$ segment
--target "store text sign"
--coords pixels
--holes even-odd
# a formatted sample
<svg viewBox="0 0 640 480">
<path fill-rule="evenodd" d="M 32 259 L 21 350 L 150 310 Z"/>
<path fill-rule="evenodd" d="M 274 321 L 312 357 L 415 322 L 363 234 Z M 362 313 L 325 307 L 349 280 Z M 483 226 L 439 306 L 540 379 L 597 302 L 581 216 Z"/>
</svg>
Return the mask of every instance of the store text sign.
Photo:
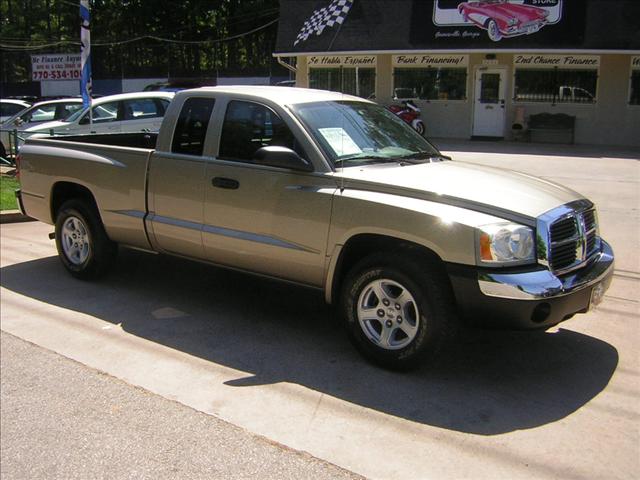
<svg viewBox="0 0 640 480">
<path fill-rule="evenodd" d="M 312 56 L 308 57 L 308 63 L 309 67 L 376 67 L 376 55 L 370 55 L 368 56 Z"/>
<path fill-rule="evenodd" d="M 550 67 L 565 68 L 599 68 L 600 57 L 591 55 L 552 55 L 530 54 L 516 54 L 514 57 L 514 65 L 517 67 L 546 68 Z"/>
<path fill-rule="evenodd" d="M 43 54 L 39 55 L 31 55 L 32 73 L 32 81 L 67 80 L 79 80 L 81 76 L 81 58 L 80 54 Z"/>
<path fill-rule="evenodd" d="M 392 58 L 393 67 L 465 67 L 468 65 L 468 55 L 394 55 Z"/>
</svg>

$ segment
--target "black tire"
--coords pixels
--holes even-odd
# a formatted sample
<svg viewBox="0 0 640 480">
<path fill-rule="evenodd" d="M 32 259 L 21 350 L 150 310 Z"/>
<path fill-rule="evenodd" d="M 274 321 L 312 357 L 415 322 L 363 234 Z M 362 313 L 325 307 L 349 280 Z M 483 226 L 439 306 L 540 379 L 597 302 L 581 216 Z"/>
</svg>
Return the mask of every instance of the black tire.
<svg viewBox="0 0 640 480">
<path fill-rule="evenodd" d="M 55 231 L 56 246 L 60 260 L 69 273 L 78 279 L 89 280 L 101 277 L 112 267 L 117 253 L 117 245 L 108 238 L 95 206 L 78 199 L 73 199 L 64 203 L 59 210 L 56 218 Z M 79 243 L 75 244 L 75 252 L 83 251 L 77 255 L 69 253 L 74 247 L 67 242 L 73 242 L 69 235 L 64 233 L 65 225 L 71 226 L 72 222 L 80 227 L 75 230 L 78 234 Z"/>
<path fill-rule="evenodd" d="M 410 255 L 394 254 L 374 254 L 364 259 L 354 266 L 348 274 L 342 286 L 341 299 L 341 308 L 350 339 L 356 347 L 367 359 L 380 366 L 395 370 L 410 370 L 426 364 L 435 359 L 447 343 L 454 337 L 457 330 L 458 322 L 452 294 L 447 278 L 438 266 L 426 261 L 420 261 Z M 371 287 L 379 281 L 389 289 L 395 289 L 398 285 L 406 289 L 414 301 L 415 310 L 411 309 L 408 313 L 402 308 L 407 317 L 415 316 L 411 324 L 415 331 L 415 336 L 411 337 L 403 331 L 399 331 L 403 325 L 394 323 L 392 308 L 398 308 L 398 303 L 386 307 L 380 303 L 375 305 L 377 317 L 383 311 L 387 312 L 380 322 L 377 318 L 361 321 L 358 315 L 359 302 L 372 298 Z M 380 332 L 380 343 L 374 340 L 378 327 L 385 330 L 384 323 L 392 333 L 385 349 L 381 345 L 383 336 Z M 389 290 L 391 294 L 387 299 L 393 301 L 393 292 Z M 405 327 L 410 319 L 405 317 Z M 392 340 L 397 345 L 391 346 Z"/>
</svg>

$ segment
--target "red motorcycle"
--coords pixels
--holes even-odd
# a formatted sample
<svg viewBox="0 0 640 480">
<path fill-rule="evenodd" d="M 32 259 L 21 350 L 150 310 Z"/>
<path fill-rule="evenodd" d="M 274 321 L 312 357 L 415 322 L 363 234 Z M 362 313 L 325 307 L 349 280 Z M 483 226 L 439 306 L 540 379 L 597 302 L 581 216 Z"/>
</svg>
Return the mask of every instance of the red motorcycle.
<svg viewBox="0 0 640 480">
<path fill-rule="evenodd" d="M 421 135 L 424 135 L 426 128 L 424 122 L 420 119 L 421 111 L 413 101 L 409 100 L 404 100 L 401 105 L 391 105 L 387 107 L 390 111 L 398 116 L 408 124 L 412 126 L 412 128 Z"/>
</svg>

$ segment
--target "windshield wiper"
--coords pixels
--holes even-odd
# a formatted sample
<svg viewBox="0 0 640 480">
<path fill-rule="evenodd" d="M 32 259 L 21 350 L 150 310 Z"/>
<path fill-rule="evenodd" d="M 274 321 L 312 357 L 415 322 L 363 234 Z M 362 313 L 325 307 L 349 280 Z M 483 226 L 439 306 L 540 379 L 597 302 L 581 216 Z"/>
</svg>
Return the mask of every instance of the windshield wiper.
<svg viewBox="0 0 640 480">
<path fill-rule="evenodd" d="M 440 153 L 427 151 L 419 151 L 414 153 L 401 156 L 400 158 L 403 160 L 419 160 L 422 162 L 434 162 L 438 161 L 451 160 L 451 157 L 449 157 Z"/>
<path fill-rule="evenodd" d="M 363 156 L 359 155 L 357 156 L 353 156 L 342 158 L 336 159 L 334 162 L 336 165 L 350 162 L 359 163 L 365 163 L 369 164 L 380 163 L 394 163 L 400 161 L 396 158 L 371 155 L 372 156 Z"/>
</svg>

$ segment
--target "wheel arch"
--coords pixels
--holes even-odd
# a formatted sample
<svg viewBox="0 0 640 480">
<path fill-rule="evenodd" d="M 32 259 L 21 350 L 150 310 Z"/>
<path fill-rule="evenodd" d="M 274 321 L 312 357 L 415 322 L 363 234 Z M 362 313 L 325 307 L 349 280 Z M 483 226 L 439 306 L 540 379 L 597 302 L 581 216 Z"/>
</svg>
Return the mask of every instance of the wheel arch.
<svg viewBox="0 0 640 480">
<path fill-rule="evenodd" d="M 446 275 L 445 263 L 439 255 L 431 249 L 423 245 L 405 239 L 379 234 L 360 233 L 350 237 L 341 247 L 337 246 L 334 254 L 337 258 L 328 272 L 325 288 L 325 298 L 328 304 L 334 303 L 340 297 L 339 293 L 345 276 L 358 261 L 374 253 L 384 252 L 395 253 L 401 252 L 420 261 L 427 262 L 435 268 L 439 269 Z"/>
<path fill-rule="evenodd" d="M 94 209 L 97 214 L 100 221 L 102 221 L 95 197 L 91 191 L 85 186 L 77 183 L 65 181 L 59 181 L 52 186 L 50 198 L 50 210 L 51 218 L 55 224 L 59 210 L 66 201 L 73 199 L 78 199 L 86 202 L 88 206 Z"/>
</svg>

